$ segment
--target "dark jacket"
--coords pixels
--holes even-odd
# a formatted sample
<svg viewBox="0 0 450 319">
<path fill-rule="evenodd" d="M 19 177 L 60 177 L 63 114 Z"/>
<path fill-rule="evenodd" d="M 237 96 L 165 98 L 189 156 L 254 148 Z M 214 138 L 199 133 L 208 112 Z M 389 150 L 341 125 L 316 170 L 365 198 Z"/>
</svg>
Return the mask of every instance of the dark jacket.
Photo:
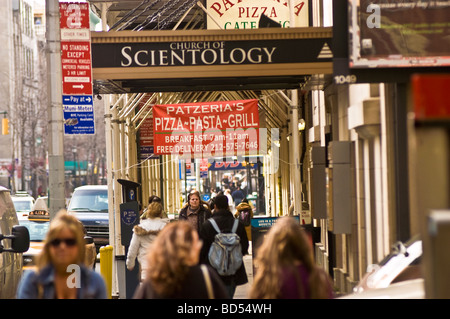
<svg viewBox="0 0 450 319">
<path fill-rule="evenodd" d="M 199 236 L 203 240 L 203 244 L 200 255 L 200 262 L 210 265 L 208 258 L 208 253 L 215 236 L 217 233 L 210 222 L 207 221 L 202 225 Z M 220 210 L 218 211 L 214 211 L 213 218 L 222 232 L 231 232 L 232 227 L 235 219 L 230 211 L 226 210 Z M 248 282 L 246 271 L 243 263 L 234 276 L 220 276 L 225 284 L 229 284 L 233 279 L 237 286 Z M 236 232 L 239 236 L 243 255 L 248 254 L 249 243 L 246 231 L 244 226 L 240 221 Z"/>
<path fill-rule="evenodd" d="M 208 294 L 204 277 L 200 265 L 196 265 L 189 268 L 184 281 L 180 286 L 180 290 L 169 296 L 161 296 L 156 293 L 149 281 L 146 281 L 138 287 L 133 297 L 135 299 L 159 299 L 163 298 L 172 299 L 208 299 Z M 224 286 L 217 274 L 212 268 L 208 267 L 213 293 L 215 299 L 225 299 L 229 298 Z"/>
<path fill-rule="evenodd" d="M 198 225 L 197 230 L 201 230 L 200 229 L 202 225 L 207 219 L 211 218 L 212 214 L 210 210 L 202 203 L 200 205 L 200 209 L 197 214 L 198 214 Z M 179 213 L 179 220 L 187 220 L 187 211 L 189 206 L 187 205 L 181 209 Z"/>
</svg>

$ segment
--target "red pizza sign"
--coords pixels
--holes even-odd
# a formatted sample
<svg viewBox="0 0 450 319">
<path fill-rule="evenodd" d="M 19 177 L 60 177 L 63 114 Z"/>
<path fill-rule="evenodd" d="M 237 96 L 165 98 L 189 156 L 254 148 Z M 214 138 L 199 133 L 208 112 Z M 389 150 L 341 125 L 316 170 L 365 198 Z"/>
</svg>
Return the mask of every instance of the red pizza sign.
<svg viewBox="0 0 450 319">
<path fill-rule="evenodd" d="M 179 104 L 163 105 L 153 105 L 154 154 L 169 154 L 178 155 L 186 158 L 197 157 L 207 158 L 212 157 L 222 157 L 240 155 L 250 155 L 257 154 L 259 147 L 259 116 L 257 99 L 248 100 Z"/>
</svg>

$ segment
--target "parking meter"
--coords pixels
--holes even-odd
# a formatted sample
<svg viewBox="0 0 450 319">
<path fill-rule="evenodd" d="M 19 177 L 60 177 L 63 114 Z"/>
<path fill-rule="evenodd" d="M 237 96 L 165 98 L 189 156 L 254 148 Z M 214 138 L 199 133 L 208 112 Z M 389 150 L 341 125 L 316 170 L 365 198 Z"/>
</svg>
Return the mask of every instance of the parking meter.
<svg viewBox="0 0 450 319">
<path fill-rule="evenodd" d="M 117 180 L 122 186 L 122 198 L 123 202 L 120 206 L 120 215 L 121 237 L 121 243 L 125 248 L 125 260 L 128 253 L 128 249 L 133 235 L 133 227 L 139 224 L 139 204 L 137 200 L 137 189 L 141 184 L 127 180 L 119 179 Z M 132 271 L 125 270 L 125 276 L 126 298 L 131 298 L 139 284 L 139 265 L 136 260 L 136 265 Z"/>
</svg>

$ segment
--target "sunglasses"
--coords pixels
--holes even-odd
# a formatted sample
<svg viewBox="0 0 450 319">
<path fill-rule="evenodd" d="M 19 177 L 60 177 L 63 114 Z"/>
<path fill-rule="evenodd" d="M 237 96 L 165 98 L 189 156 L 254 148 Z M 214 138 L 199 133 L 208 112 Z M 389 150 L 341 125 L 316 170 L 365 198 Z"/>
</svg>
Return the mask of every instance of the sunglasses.
<svg viewBox="0 0 450 319">
<path fill-rule="evenodd" d="M 63 239 L 59 239 L 57 238 L 51 241 L 50 240 L 50 245 L 54 246 L 52 247 L 58 247 L 63 241 L 67 247 L 71 247 L 75 245 L 76 245 L 77 242 L 76 239 L 71 238 Z"/>
</svg>

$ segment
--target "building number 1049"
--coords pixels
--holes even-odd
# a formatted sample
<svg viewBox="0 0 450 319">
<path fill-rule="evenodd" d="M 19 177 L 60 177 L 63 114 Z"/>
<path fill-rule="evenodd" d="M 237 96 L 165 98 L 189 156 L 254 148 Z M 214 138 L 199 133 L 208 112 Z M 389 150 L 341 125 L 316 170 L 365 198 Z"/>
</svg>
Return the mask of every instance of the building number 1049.
<svg viewBox="0 0 450 319">
<path fill-rule="evenodd" d="M 357 78 L 356 75 L 335 75 L 334 78 L 335 84 L 352 84 L 357 82 Z"/>
</svg>

